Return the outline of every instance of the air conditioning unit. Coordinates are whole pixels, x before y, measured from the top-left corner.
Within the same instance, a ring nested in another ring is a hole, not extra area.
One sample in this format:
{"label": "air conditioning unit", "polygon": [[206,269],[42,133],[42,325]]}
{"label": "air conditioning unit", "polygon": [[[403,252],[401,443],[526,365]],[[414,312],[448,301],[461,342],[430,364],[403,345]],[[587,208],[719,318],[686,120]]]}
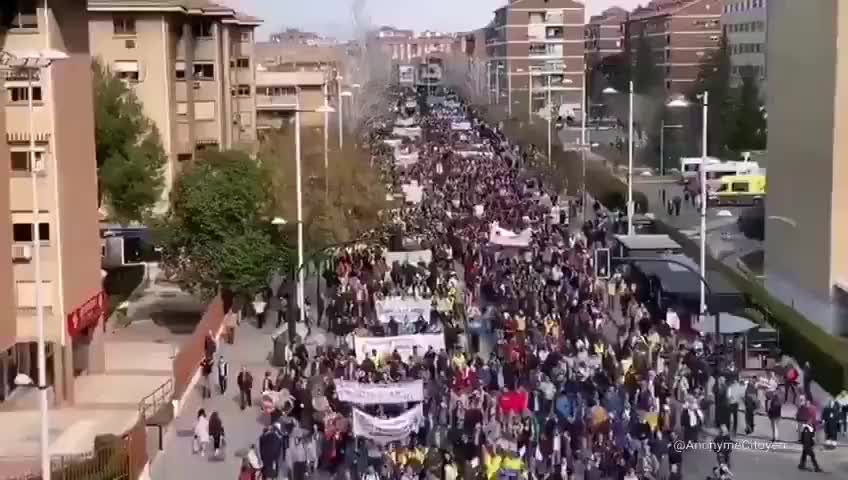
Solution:
{"label": "air conditioning unit", "polygon": [[31,246],[27,245],[14,245],[12,248],[12,256],[14,261],[27,261],[31,260],[32,256],[32,250]]}
{"label": "air conditioning unit", "polygon": [[125,48],[129,49],[133,49],[136,48],[136,44],[135,40],[131,39],[127,39],[126,41],[125,39]]}

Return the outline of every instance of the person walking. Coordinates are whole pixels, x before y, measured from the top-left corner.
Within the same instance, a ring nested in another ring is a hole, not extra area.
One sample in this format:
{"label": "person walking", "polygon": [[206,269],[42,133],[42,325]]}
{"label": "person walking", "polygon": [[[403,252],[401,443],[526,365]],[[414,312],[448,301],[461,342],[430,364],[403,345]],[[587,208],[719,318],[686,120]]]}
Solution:
{"label": "person walking", "polygon": [[237,377],[237,384],[240,393],[239,398],[241,411],[248,407],[252,407],[252,398],[253,378],[251,373],[243,366]]}
{"label": "person walking", "polygon": [[229,371],[229,365],[224,359],[223,355],[221,355],[217,364],[217,368],[218,384],[221,395],[225,394],[227,387],[227,383]]}
{"label": "person walking", "polygon": [[811,385],[814,377],[813,369],[809,361],[805,361],[802,368],[802,379],[803,391],[805,396],[808,400],[812,402],[814,401],[811,389]]}
{"label": "person walking", "polygon": [[757,386],[757,379],[756,377],[752,380],[746,382],[744,398],[745,416],[745,421],[746,425],[745,430],[746,435],[750,435],[754,432],[755,424],[755,414],[758,407],[759,399]]}
{"label": "person walking", "polygon": [[779,422],[782,416],[782,410],[783,400],[776,391],[768,395],[767,400],[767,412],[771,427],[772,442],[776,442],[779,434]]}
{"label": "person walking", "polygon": [[731,455],[733,446],[733,442],[728,432],[728,429],[726,425],[722,424],[719,430],[719,434],[714,438],[713,449],[716,455],[717,463],[721,465],[731,466]]}
{"label": "person walking", "polygon": [[799,464],[798,469],[803,470],[807,469],[806,464],[808,458],[810,460],[816,472],[822,472],[817,461],[814,450],[815,440],[815,431],[810,421],[803,423],[801,430],[801,438],[802,452]]}
{"label": "person walking", "polygon": [[200,368],[202,377],[201,381],[202,387],[202,398],[211,398],[212,392],[210,376],[212,372],[213,368],[213,363],[211,357],[207,357],[202,358]]}
{"label": "person walking", "polygon": [[208,426],[209,436],[211,437],[213,450],[213,458],[220,458],[221,450],[224,443],[225,434],[223,424],[217,411],[212,413],[209,419]]}
{"label": "person walking", "polygon": [[200,409],[197,414],[197,418],[194,429],[193,446],[193,453],[198,453],[202,456],[204,455],[209,444],[210,437],[209,426],[209,421],[207,417],[205,409]]}

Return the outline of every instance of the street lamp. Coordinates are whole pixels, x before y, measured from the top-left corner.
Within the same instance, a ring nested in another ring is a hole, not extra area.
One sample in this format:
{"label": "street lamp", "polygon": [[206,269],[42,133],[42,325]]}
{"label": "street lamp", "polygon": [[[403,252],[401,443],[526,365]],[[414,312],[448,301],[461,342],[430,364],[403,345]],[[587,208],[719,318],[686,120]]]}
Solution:
{"label": "street lamp", "polygon": [[506,77],[507,75],[507,91],[508,109],[507,107],[508,118],[512,119],[512,76],[513,72],[507,67]]}
{"label": "street lamp", "polygon": [[[51,66],[53,62],[68,59],[68,54],[52,48],[18,54],[0,51],[0,66],[14,70],[21,70],[27,73],[27,95],[29,122],[29,167],[32,193],[33,239],[33,260],[37,333],[37,361],[38,375],[36,387],[39,391],[39,407],[41,419],[40,432],[40,460],[43,480],[50,480],[51,474],[49,443],[49,411],[46,372],[46,357],[44,308],[42,296],[40,218],[39,202],[38,175],[42,167],[36,159],[34,102],[33,97],[33,74]],[[22,381],[22,385],[34,385],[33,379],[25,375],[17,375],[15,382]]]}
{"label": "street lamp", "polygon": [[[665,135],[664,133],[666,129],[682,129],[684,126],[680,124],[666,125],[664,120],[661,121],[660,138],[660,173],[659,171],[660,176],[664,176],[664,149]],[[670,104],[674,102],[674,100],[668,103]]]}
{"label": "street lamp", "polygon": [[[296,168],[296,199],[297,211],[298,267],[297,290],[297,299],[299,310],[299,315],[301,323],[305,323],[304,298],[303,247],[304,249],[303,214],[302,171],[301,136],[300,113],[322,113],[326,114],[336,112],[332,107],[324,105],[314,109],[301,109],[299,103],[299,97],[298,95],[295,111],[295,146]],[[284,225],[288,222],[284,219],[276,217],[271,222],[275,225]]]}
{"label": "street lamp", "polygon": [[[628,189],[627,194],[627,236],[633,235],[633,216],[634,212],[633,195],[633,147],[634,113],[634,83],[630,81],[628,87],[629,90],[628,95],[629,112],[628,113],[628,162],[627,185]],[[605,94],[616,94],[621,93],[611,87],[607,87],[601,92]]]}
{"label": "street lamp", "polygon": [[492,103],[492,90],[491,67],[491,62],[487,60],[486,65],[486,78],[487,96],[488,104],[491,105]]}
{"label": "street lamp", "polygon": [[[532,82],[532,70],[528,67],[527,71],[528,91],[527,99],[528,101],[528,123],[533,124],[532,107],[532,91],[533,87]],[[517,68],[516,71],[518,73],[522,73],[525,71],[521,68]]]}
{"label": "street lamp", "polygon": [[496,81],[495,92],[495,98],[496,104],[500,105],[500,72],[504,70],[504,65],[499,62],[496,66],[495,83]]}
{"label": "street lamp", "polygon": [[546,74],[546,102],[547,124],[547,156],[549,165],[552,164],[552,124],[552,115],[551,82],[551,76]]}
{"label": "street lamp", "polygon": [[[700,96],[702,109],[702,154],[701,163],[699,167],[700,187],[700,267],[702,276],[706,277],[706,250],[707,246],[706,237],[707,197],[707,186],[706,165],[708,153],[707,149],[708,147],[707,139],[708,129],[708,91],[704,91]],[[692,106],[691,102],[682,97],[678,97],[668,102],[666,105],[671,108],[684,108]],[[705,290],[702,284],[700,291],[700,312],[703,316],[706,311],[706,305]]]}

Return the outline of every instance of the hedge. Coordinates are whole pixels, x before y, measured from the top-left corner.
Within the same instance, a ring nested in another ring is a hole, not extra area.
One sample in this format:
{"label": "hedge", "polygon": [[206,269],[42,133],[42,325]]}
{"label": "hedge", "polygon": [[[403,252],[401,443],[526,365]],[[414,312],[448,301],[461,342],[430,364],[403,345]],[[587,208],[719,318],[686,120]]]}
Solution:
{"label": "hedge", "polygon": [[[809,361],[813,367],[814,378],[823,389],[835,396],[848,386],[848,342],[825,331],[795,310],[775,298],[754,278],[750,278],[708,255],[707,260],[709,269],[720,272],[745,296],[748,304],[760,311],[766,322],[780,331],[780,346],[784,354],[791,356],[800,362]],[[656,220],[658,231],[668,235],[682,246],[684,253],[692,257],[698,257],[701,247],[692,239],[660,220]],[[755,322],[759,318],[750,318]]]}

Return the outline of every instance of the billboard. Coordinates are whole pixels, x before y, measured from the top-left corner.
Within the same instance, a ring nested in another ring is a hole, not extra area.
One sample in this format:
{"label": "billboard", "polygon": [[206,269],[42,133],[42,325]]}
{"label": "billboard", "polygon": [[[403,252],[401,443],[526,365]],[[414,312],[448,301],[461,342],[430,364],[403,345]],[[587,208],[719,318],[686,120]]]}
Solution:
{"label": "billboard", "polygon": [[398,81],[400,85],[410,86],[414,85],[415,81],[415,70],[414,66],[410,65],[398,65]]}

